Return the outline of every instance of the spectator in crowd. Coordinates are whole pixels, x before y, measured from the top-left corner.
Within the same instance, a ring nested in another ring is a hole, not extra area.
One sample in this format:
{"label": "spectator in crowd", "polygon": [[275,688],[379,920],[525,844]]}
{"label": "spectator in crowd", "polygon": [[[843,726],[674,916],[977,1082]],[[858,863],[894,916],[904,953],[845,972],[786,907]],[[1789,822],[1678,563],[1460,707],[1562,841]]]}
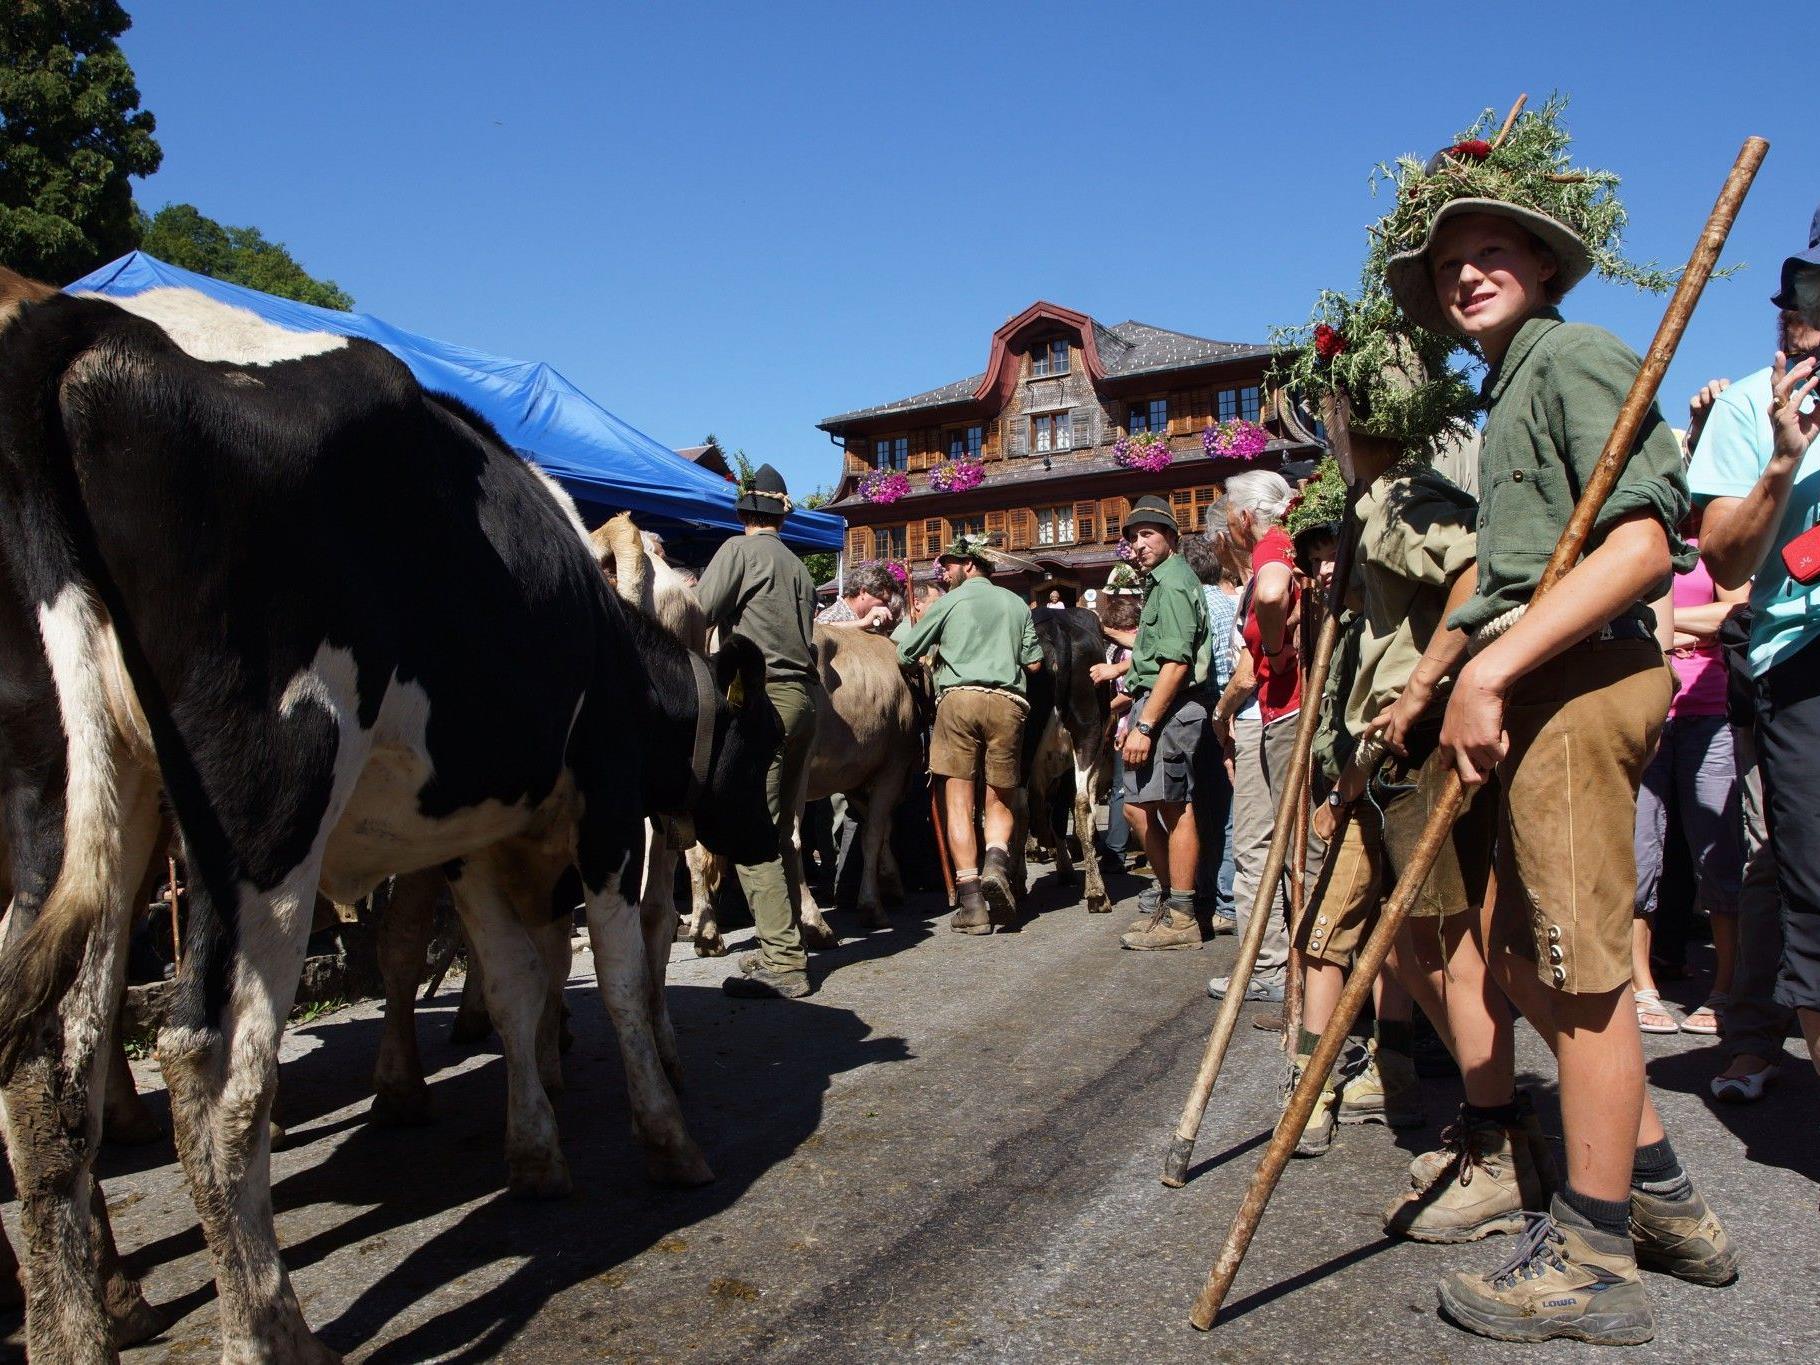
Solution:
{"label": "spectator in crowd", "polygon": [[816,617],[816,623],[857,625],[867,629],[879,630],[889,626],[893,614],[890,604],[898,593],[897,583],[885,565],[877,563],[864,563],[854,567],[846,574],[841,597]]}
{"label": "spectator in crowd", "polygon": [[1204,690],[1212,668],[1206,604],[1200,583],[1178,553],[1180,532],[1167,500],[1149,494],[1139,499],[1124,520],[1123,535],[1149,582],[1127,678],[1132,698],[1132,719],[1122,744],[1128,783],[1127,804],[1142,813],[1147,852],[1161,898],[1146,926],[1123,934],[1120,945],[1133,950],[1199,949],[1205,940],[1193,897],[1200,846],[1194,813],[1195,759],[1207,721]]}
{"label": "spectator in crowd", "polygon": [[[1773,304],[1778,313],[1779,343],[1772,365],[1736,381],[1715,400],[1696,448],[1688,481],[1703,510],[1702,558],[1718,586],[1735,589],[1750,582],[1751,628],[1747,663],[1756,687],[1755,738],[1770,829],[1774,829],[1783,939],[1775,1002],[1796,1010],[1811,1057],[1820,1068],[1820,764],[1820,685],[1820,556],[1810,550],[1820,518],[1820,414],[1813,401],[1820,373],[1820,216],[1815,212],[1806,250],[1785,258]],[[1746,939],[1740,953],[1749,974],[1756,917],[1742,926]]]}
{"label": "spectator in crowd", "polygon": [[[1195,814],[1200,838],[1200,854],[1196,878],[1196,898],[1215,934],[1234,932],[1235,921],[1229,881],[1222,892],[1220,873],[1229,860],[1228,837],[1232,816],[1233,794],[1222,747],[1211,738],[1197,750]],[[1212,658],[1208,696],[1218,699],[1231,679],[1237,598],[1222,589],[1223,566],[1212,537],[1191,533],[1181,537],[1181,554],[1200,582],[1208,613]]]}
{"label": "spectator in crowd", "polygon": [[[1275,821],[1291,765],[1297,717],[1301,707],[1301,672],[1293,626],[1298,601],[1293,544],[1280,525],[1292,497],[1283,477],[1269,470],[1250,470],[1230,477],[1220,505],[1234,549],[1248,557],[1252,578],[1239,614],[1246,657],[1215,709],[1215,732],[1230,735],[1233,766],[1235,867],[1234,903],[1237,929],[1242,933],[1258,897]],[[1276,1002],[1283,1000],[1288,949],[1286,893],[1279,885],[1270,903],[1270,919],[1246,994],[1248,1000]],[[1317,876],[1324,849],[1312,830],[1303,855],[1308,881]],[[1208,993],[1218,999],[1226,994],[1230,978],[1217,976],[1208,982]]]}
{"label": "spectator in crowd", "polygon": [[[1113,750],[1105,849],[1122,871],[1133,831],[1139,849],[1143,844],[1143,831],[1130,824],[1125,801],[1126,786],[1123,756],[1120,747],[1129,719],[1131,700],[1126,677],[1141,612],[1141,600],[1135,591],[1125,592],[1110,588],[1096,596],[1096,610],[1108,642],[1105,660],[1089,670],[1096,683],[1113,682],[1115,688],[1109,720]],[[1156,907],[1139,906],[1146,920]]]}

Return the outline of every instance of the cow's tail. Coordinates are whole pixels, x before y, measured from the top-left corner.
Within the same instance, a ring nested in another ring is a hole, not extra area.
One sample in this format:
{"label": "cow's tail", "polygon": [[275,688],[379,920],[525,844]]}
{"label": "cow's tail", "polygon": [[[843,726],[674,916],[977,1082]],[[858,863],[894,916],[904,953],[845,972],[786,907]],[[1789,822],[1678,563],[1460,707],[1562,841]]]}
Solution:
{"label": "cow's tail", "polygon": [[19,552],[8,555],[10,575],[25,600],[33,603],[65,735],[67,761],[63,849],[57,876],[26,935],[0,961],[0,1084],[9,1080],[20,1061],[32,1050],[81,968],[90,940],[106,915],[122,857],[119,752],[105,687],[110,619],[77,547],[94,542],[77,494],[74,460],[65,434],[57,390],[68,360],[87,344],[86,338],[70,337],[65,363],[46,365],[38,394],[16,393],[0,415],[0,461],[10,465],[19,497],[0,516],[0,533],[15,539]]}

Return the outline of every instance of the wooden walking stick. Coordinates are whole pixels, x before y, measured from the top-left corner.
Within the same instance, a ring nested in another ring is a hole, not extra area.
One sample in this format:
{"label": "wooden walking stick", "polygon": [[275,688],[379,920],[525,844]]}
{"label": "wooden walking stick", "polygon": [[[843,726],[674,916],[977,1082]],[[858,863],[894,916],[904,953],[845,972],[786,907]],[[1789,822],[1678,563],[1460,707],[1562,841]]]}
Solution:
{"label": "wooden walking stick", "polygon": [[[1423,886],[1460,809],[1465,792],[1457,776],[1451,773],[1408,865],[1352,971],[1333,1016],[1278,1123],[1223,1246],[1190,1316],[1199,1330],[1211,1329],[1273,1191],[1307,1124],[1317,1096],[1412,905]],[[1593,472],[1533,594],[1532,602],[1547,593],[1577,563],[1599,512],[1629,460],[1638,433],[1768,146],[1762,138],[1747,139],[1708,219]]]}
{"label": "wooden walking stick", "polygon": [[[1303,920],[1313,888],[1306,883],[1306,851],[1308,846],[1314,766],[1312,760],[1304,767],[1295,812],[1295,824],[1291,847],[1296,852],[1290,863],[1290,886],[1287,954],[1284,1004],[1280,1013],[1282,1042],[1286,1056],[1294,1057],[1303,1007],[1305,956],[1297,945]],[[1313,605],[1318,599],[1305,597],[1306,608],[1301,629],[1301,640],[1305,657],[1312,657],[1311,645],[1318,643],[1318,629],[1324,629],[1326,620],[1338,613],[1324,611]],[[1321,698],[1317,696],[1314,701],[1317,711],[1317,728]],[[1309,705],[1309,697],[1304,694],[1303,705]],[[1336,564],[1335,587],[1339,583]]]}
{"label": "wooden walking stick", "polygon": [[[1349,499],[1327,614],[1303,686],[1304,704],[1300,713],[1291,766],[1277,810],[1264,871],[1231,974],[1190,1093],[1164,1160],[1161,1182],[1174,1189],[1184,1185],[1205,1110],[1225,1057],[1278,892],[1296,822],[1293,813],[1309,765],[1319,707],[1306,704],[1324,688],[1337,636],[1339,595],[1349,577],[1359,532],[1356,515]],[[1305,859],[1305,834],[1300,857]]]}

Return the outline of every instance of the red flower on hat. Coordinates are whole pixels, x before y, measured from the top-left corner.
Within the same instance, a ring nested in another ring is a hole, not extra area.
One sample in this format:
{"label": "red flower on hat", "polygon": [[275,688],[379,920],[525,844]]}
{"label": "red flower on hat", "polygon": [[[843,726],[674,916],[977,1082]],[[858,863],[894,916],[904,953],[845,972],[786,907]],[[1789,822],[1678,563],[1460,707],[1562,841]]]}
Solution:
{"label": "red flower on hat", "polygon": [[1284,520],[1299,510],[1304,501],[1304,494],[1298,491],[1285,506],[1282,516]]}
{"label": "red flower on hat", "polygon": [[1345,351],[1347,344],[1342,333],[1330,325],[1324,323],[1316,325],[1313,335],[1314,348],[1318,357],[1323,361],[1330,361]]}
{"label": "red flower on hat", "polygon": [[1488,158],[1492,150],[1491,144],[1484,140],[1476,140],[1461,141],[1448,148],[1448,154],[1457,158],[1482,161]]}

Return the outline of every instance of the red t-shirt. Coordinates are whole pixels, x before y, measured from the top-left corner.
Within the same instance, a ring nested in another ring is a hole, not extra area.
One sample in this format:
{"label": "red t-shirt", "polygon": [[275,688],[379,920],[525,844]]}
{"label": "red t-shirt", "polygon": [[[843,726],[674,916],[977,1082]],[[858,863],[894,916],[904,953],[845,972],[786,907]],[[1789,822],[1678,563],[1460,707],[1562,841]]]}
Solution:
{"label": "red t-shirt", "polygon": [[[1254,603],[1243,626],[1243,636],[1253,662],[1258,682],[1258,697],[1261,719],[1265,724],[1299,711],[1301,683],[1299,660],[1293,648],[1278,656],[1274,664],[1264,655],[1260,628]],[[1292,613],[1296,600],[1294,542],[1281,528],[1271,528],[1253,549],[1251,560],[1254,582],[1259,571],[1268,564],[1287,565],[1292,575],[1288,609]]]}

